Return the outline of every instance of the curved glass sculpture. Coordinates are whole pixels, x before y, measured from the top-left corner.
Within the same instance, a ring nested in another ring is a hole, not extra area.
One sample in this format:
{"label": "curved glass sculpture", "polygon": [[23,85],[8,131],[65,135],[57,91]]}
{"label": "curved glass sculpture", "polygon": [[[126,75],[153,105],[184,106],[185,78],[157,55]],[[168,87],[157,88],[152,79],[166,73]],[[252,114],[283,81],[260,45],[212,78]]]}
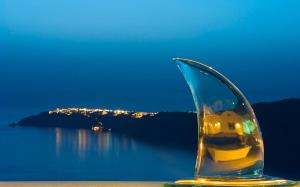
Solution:
{"label": "curved glass sculpture", "polygon": [[220,73],[208,66],[195,61],[179,58],[174,59],[182,73],[192,93],[197,112],[198,124],[198,150],[196,164],[195,180],[177,181],[179,183],[186,184],[193,183],[207,184],[212,181],[214,186],[216,182],[224,181],[231,182],[231,185],[235,184],[245,186],[244,182],[257,181],[264,185],[282,183],[286,184],[286,180],[272,179],[263,176],[264,158],[264,147],[262,138],[258,123],[252,108],[248,101],[238,88],[233,83]]}

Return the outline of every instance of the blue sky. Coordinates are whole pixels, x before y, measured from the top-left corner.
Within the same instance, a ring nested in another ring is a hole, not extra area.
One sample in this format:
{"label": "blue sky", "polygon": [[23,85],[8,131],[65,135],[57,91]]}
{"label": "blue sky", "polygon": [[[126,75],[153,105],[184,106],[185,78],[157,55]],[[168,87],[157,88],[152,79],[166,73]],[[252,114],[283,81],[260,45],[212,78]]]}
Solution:
{"label": "blue sky", "polygon": [[233,0],[214,0],[168,1],[156,0],[146,1],[130,0],[126,1],[116,0],[107,1],[101,0],[37,0],[0,0],[0,108],[37,108],[46,109],[58,107],[101,107],[146,110],[193,110],[192,97],[179,71],[171,59],[175,57],[183,57],[201,61],[213,67],[231,79],[244,93],[251,102],[276,100],[292,97],[300,97],[300,80],[299,76],[300,66],[300,13],[298,9],[300,1],[285,0],[247,0],[243,1]]}

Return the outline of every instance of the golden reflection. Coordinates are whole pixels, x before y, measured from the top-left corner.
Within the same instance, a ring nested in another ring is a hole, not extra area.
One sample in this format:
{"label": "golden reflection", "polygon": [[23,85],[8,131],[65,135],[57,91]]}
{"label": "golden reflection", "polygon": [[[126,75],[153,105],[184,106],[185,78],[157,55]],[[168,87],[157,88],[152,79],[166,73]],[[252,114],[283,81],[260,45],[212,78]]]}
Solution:
{"label": "golden reflection", "polygon": [[215,135],[219,134],[222,136],[231,136],[242,135],[244,134],[243,129],[244,128],[240,125],[243,123],[244,117],[239,115],[232,111],[225,111],[220,114],[207,114],[205,115],[204,124],[204,133],[208,135]]}
{"label": "golden reflection", "polygon": [[111,133],[109,132],[107,133],[102,133],[98,135],[101,137],[101,141],[102,145],[101,147],[102,147],[104,152],[105,152],[109,151],[112,145],[111,146],[112,138]]}
{"label": "golden reflection", "polygon": [[103,149],[102,142],[102,134],[98,134],[97,137],[98,153],[98,154],[102,152],[101,150]]}
{"label": "golden reflection", "polygon": [[106,153],[109,152],[112,145],[111,146],[112,139],[112,135],[111,137],[110,133],[101,132],[97,134],[97,144],[98,154]]}
{"label": "golden reflection", "polygon": [[78,130],[78,152],[80,157],[82,158],[86,155],[85,154],[87,147],[88,140],[87,131],[83,129],[79,129],[81,130]]}
{"label": "golden reflection", "polygon": [[[226,170],[229,171],[233,171],[240,168],[246,168],[262,160],[262,155],[259,153],[262,147],[262,142],[257,129],[253,120],[246,115],[240,115],[235,112],[231,110],[227,110],[222,112],[214,113],[212,108],[204,106],[203,115],[203,127],[202,134],[204,146],[202,156],[206,157],[201,161],[207,163],[207,171],[212,172],[221,172]],[[222,106],[220,102],[217,106]],[[201,155],[198,155],[198,158],[201,158]]]}
{"label": "golden reflection", "polygon": [[[292,185],[296,185],[297,183],[295,182],[282,179],[270,178],[267,179],[263,178],[253,179],[219,179],[221,178],[216,179],[202,178],[197,178],[199,179],[191,180],[179,180],[175,182],[176,184],[183,185],[192,185],[193,187],[200,186],[241,186],[239,187],[246,186],[254,186],[252,187],[259,186],[275,186],[273,185],[279,186]],[[177,185],[172,185],[175,186]]]}
{"label": "golden reflection", "polygon": [[61,133],[61,129],[59,128],[55,128],[55,141],[56,153],[57,155],[60,154],[61,142],[62,137]]}
{"label": "golden reflection", "polygon": [[246,157],[249,152],[251,148],[251,146],[247,146],[237,149],[229,150],[225,150],[213,148],[208,148],[208,151],[212,157],[214,161],[228,161],[241,159]]}
{"label": "golden reflection", "polygon": [[134,140],[125,136],[119,136],[115,135],[111,132],[104,132],[98,131],[100,132],[95,133],[87,129],[81,129],[77,130],[71,129],[55,128],[53,132],[54,134],[55,151],[57,156],[61,156],[62,149],[62,145],[72,145],[65,148],[70,148],[77,155],[79,159],[85,159],[85,157],[89,155],[90,151],[96,150],[97,154],[100,156],[106,155],[111,153],[116,154],[122,149],[129,151],[137,151],[137,146]]}

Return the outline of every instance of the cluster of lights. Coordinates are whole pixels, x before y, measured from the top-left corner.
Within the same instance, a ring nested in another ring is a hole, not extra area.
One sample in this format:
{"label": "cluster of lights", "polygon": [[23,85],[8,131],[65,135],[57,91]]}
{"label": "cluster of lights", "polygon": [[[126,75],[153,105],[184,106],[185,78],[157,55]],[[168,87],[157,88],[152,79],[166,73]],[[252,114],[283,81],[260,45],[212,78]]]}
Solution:
{"label": "cluster of lights", "polygon": [[49,111],[49,114],[59,114],[70,115],[78,113],[83,115],[86,116],[90,117],[90,115],[94,114],[98,114],[103,116],[105,115],[112,114],[113,116],[126,115],[130,116],[134,118],[142,118],[146,116],[153,116],[157,114],[158,113],[150,112],[139,112],[123,110],[118,110],[100,109],[96,109],[78,108],[67,108],[61,109],[57,108],[57,109]]}

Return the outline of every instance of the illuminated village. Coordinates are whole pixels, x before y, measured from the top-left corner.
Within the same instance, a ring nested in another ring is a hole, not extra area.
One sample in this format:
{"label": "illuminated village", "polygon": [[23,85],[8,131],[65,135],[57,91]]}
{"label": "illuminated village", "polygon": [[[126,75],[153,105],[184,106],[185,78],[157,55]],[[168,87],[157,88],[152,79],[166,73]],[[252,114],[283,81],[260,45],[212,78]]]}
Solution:
{"label": "illuminated village", "polygon": [[133,118],[142,118],[146,116],[151,116],[151,117],[157,114],[157,112],[140,112],[124,110],[117,110],[101,109],[97,109],[79,108],[67,108],[61,109],[57,108],[57,109],[49,111],[49,114],[60,114],[71,115],[77,113],[81,114],[88,117],[92,114],[98,114],[103,116],[106,115],[110,115],[117,116],[122,115],[126,116],[127,115]]}
{"label": "illuminated village", "polygon": [[[49,115],[56,114],[61,114],[70,116],[71,115],[76,114],[80,114],[84,116],[89,117],[96,114],[102,116],[110,115],[115,116],[128,116],[132,118],[138,119],[148,116],[146,117],[151,117],[156,115],[158,113],[150,112],[140,112],[124,110],[116,110],[102,109],[98,109],[78,108],[68,108],[60,109],[58,108],[54,110],[50,110],[48,113]],[[101,122],[97,122],[99,123],[92,125],[91,130],[96,131],[102,131],[103,129],[103,125]],[[111,129],[108,129],[108,131],[111,131]]]}

